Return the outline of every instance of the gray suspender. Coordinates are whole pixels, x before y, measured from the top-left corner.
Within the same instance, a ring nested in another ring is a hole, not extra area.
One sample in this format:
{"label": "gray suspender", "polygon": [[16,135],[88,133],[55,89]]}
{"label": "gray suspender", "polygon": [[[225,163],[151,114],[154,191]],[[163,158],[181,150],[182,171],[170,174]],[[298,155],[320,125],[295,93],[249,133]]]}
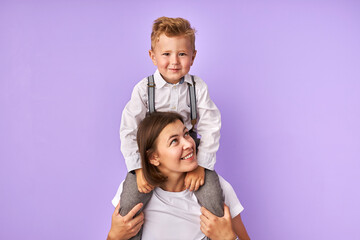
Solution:
{"label": "gray suspender", "polygon": [[152,75],[148,77],[148,96],[149,112],[150,114],[154,112],[155,112],[155,87],[154,76]]}
{"label": "gray suspender", "polygon": [[[188,90],[190,98],[190,109],[191,121],[193,128],[193,130],[197,122],[197,110],[196,101],[195,82],[193,74],[192,76],[191,74],[192,84],[188,83]],[[149,110],[149,114],[155,112],[155,87],[154,76],[152,75],[148,77],[148,100]]]}
{"label": "gray suspender", "polygon": [[190,112],[192,127],[193,125],[192,130],[194,130],[194,126],[196,125],[197,121],[197,113],[196,98],[195,85],[194,76],[192,75],[191,74],[192,84],[188,83],[188,88],[190,99]]}

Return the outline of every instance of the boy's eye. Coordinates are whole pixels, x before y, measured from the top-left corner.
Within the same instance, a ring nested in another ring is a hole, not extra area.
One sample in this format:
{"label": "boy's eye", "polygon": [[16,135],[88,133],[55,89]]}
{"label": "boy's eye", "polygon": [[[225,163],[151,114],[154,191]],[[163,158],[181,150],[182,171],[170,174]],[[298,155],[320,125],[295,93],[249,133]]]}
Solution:
{"label": "boy's eye", "polygon": [[167,56],[171,55],[168,53],[163,53],[162,55]]}
{"label": "boy's eye", "polygon": [[179,56],[186,56],[186,53],[179,53]]}

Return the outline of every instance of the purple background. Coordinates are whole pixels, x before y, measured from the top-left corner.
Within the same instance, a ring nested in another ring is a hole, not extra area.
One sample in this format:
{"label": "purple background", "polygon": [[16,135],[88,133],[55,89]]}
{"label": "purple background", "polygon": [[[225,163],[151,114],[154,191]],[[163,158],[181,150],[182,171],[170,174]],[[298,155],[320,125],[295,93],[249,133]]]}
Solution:
{"label": "purple background", "polygon": [[113,208],[110,202],[126,172],[124,161],[120,152],[118,131],[122,109],[129,99],[133,86],[142,78],[153,73],[155,69],[148,56],[152,21],[161,15],[187,18],[197,30],[196,43],[198,54],[191,72],[202,77],[208,84],[212,98],[222,112],[221,144],[216,167],[219,173],[232,184],[245,208],[242,216],[252,239],[359,239],[360,203],[359,185],[360,176],[360,3],[356,1],[274,1],[225,0],[221,1],[40,1],[0,1],[0,196],[0,239],[105,239],[110,223]]}

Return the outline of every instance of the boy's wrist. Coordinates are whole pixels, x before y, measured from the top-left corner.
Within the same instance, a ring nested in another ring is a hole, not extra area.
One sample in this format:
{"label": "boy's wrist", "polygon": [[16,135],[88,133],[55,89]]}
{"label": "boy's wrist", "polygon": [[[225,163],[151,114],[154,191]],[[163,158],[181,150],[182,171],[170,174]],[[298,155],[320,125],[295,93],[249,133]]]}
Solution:
{"label": "boy's wrist", "polygon": [[205,171],[205,168],[199,165],[198,166],[195,170],[194,168],[194,171],[203,171],[201,172]]}
{"label": "boy's wrist", "polygon": [[142,172],[142,168],[140,168],[135,170],[134,170],[137,175],[139,173]]}

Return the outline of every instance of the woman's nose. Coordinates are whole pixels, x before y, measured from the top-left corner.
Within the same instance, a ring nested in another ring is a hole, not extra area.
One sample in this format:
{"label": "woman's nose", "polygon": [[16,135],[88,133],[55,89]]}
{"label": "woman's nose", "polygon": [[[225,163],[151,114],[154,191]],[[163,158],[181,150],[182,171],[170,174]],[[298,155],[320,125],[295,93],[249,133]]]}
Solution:
{"label": "woman's nose", "polygon": [[186,138],[183,138],[183,148],[185,149],[189,148],[193,148],[194,142],[194,140],[190,137]]}

